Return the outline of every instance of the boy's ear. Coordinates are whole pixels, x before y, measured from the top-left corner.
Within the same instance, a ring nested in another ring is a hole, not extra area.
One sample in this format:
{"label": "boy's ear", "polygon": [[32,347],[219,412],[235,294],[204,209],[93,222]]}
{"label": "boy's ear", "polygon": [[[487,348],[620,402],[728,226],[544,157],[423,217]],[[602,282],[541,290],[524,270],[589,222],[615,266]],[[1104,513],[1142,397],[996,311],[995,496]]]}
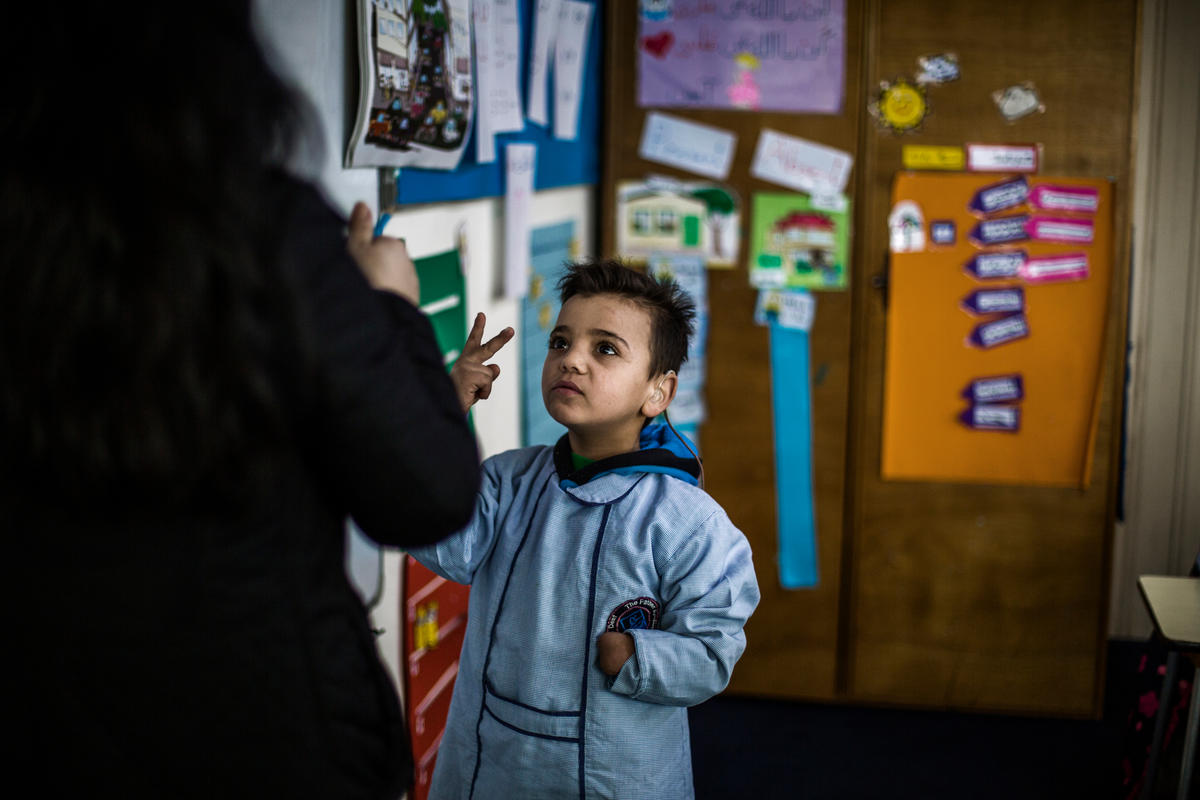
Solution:
{"label": "boy's ear", "polygon": [[644,403],[641,410],[643,415],[649,419],[656,417],[668,408],[676,393],[678,384],[678,377],[674,370],[669,370],[658,379],[648,399]]}

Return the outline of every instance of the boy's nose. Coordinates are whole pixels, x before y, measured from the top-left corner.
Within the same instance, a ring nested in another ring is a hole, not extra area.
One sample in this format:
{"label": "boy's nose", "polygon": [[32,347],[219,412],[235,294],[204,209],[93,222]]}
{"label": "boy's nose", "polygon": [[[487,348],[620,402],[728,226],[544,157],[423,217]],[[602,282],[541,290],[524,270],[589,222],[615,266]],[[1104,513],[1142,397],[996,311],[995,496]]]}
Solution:
{"label": "boy's nose", "polygon": [[573,346],[567,349],[562,358],[561,364],[563,371],[582,372],[584,362],[584,358],[580,348]]}

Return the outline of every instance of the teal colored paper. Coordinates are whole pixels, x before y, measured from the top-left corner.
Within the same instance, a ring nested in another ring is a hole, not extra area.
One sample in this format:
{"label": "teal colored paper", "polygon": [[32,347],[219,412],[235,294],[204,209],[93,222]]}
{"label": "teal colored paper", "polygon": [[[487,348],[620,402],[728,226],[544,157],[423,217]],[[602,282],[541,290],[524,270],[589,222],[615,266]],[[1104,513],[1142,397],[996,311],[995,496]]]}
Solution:
{"label": "teal colored paper", "polygon": [[778,563],[780,584],[786,589],[815,587],[818,582],[815,513],[813,494],[811,390],[809,336],[807,331],[782,327],[772,319],[769,327],[778,522]]}
{"label": "teal colored paper", "polygon": [[553,445],[566,430],[551,418],[545,408],[541,391],[541,372],[548,346],[549,335],[555,324],[560,307],[557,294],[556,284],[566,262],[570,259],[571,243],[575,235],[575,222],[569,221],[530,230],[530,289],[522,303],[521,355],[522,359],[522,442],[524,446],[539,445]]}

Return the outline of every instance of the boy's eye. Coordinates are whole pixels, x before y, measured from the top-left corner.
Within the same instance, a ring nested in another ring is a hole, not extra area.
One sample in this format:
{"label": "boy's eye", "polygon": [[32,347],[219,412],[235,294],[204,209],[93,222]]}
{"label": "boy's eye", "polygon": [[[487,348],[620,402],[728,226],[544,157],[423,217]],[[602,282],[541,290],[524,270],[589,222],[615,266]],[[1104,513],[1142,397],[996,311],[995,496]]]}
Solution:
{"label": "boy's eye", "polygon": [[607,342],[602,342],[597,345],[597,352],[598,352],[604,355],[617,355],[618,352],[615,346]]}
{"label": "boy's eye", "polygon": [[559,336],[551,336],[549,340],[549,349],[556,350],[566,349],[567,345],[566,340]]}

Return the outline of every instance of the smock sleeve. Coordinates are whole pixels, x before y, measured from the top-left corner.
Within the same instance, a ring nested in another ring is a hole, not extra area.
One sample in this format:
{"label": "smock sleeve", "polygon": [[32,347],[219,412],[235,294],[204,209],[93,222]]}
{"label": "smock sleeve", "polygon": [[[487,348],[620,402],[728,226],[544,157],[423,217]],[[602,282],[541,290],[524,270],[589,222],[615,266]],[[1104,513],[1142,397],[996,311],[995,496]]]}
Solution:
{"label": "smock sleeve", "polygon": [[722,511],[715,511],[691,534],[666,564],[662,576],[664,610],[660,629],[630,629],[636,649],[616,677],[610,679],[610,690],[633,699],[668,705],[689,706],[705,701],[727,687],[734,665],[745,649],[744,625],[757,605],[760,597],[748,542]]}
{"label": "smock sleeve", "polygon": [[409,554],[438,575],[461,584],[471,584],[477,571],[491,553],[495,545],[500,526],[497,522],[502,501],[501,476],[494,459],[490,459],[483,464],[481,486],[476,499],[475,510],[470,522],[462,529],[433,545],[408,549]]}

